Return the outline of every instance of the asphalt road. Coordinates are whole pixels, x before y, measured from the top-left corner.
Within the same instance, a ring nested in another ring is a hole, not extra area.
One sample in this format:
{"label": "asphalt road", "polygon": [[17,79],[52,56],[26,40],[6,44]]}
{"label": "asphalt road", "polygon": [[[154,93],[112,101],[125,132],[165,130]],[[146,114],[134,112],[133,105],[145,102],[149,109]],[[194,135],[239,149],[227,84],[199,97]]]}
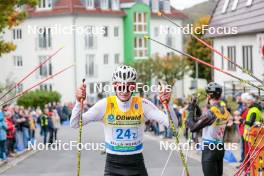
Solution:
{"label": "asphalt road", "polygon": [[[77,172],[77,159],[76,150],[69,151],[61,150],[63,151],[49,150],[42,150],[31,156],[5,172],[1,175],[10,176],[74,176]],[[150,176],[161,176],[162,171],[170,152],[171,151],[160,150],[159,138],[155,137],[145,137],[144,142],[144,156],[148,172]],[[99,150],[86,150],[82,151],[81,170],[81,176],[102,176],[104,171],[105,155]],[[93,123],[84,127],[83,139],[83,143],[92,143],[99,144],[103,142],[103,126],[99,123]],[[173,154],[168,164],[163,176],[180,176],[182,172],[182,164],[176,151]],[[67,126],[63,126],[59,132],[59,138],[62,144],[66,142],[77,140],[78,131]],[[195,160],[188,158],[188,162],[191,175],[202,176],[201,163]]]}

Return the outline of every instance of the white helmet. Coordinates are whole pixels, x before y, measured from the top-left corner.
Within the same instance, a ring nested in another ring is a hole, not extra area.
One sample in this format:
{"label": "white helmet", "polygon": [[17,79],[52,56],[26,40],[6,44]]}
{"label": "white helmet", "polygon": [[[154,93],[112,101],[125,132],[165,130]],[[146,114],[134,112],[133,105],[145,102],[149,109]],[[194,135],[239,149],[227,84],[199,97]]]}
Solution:
{"label": "white helmet", "polygon": [[135,69],[129,66],[124,65],[117,67],[113,74],[113,83],[119,82],[122,83],[136,83],[137,75],[137,73]]}

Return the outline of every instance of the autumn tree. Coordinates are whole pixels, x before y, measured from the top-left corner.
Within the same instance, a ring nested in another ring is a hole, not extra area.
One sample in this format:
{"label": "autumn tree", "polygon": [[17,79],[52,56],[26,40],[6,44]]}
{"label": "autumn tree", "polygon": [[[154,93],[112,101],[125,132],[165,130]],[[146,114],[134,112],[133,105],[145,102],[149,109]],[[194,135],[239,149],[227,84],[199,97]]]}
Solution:
{"label": "autumn tree", "polygon": [[[35,6],[37,4],[38,0],[0,0],[0,35],[1,37],[4,33],[6,29],[10,29],[15,26],[19,25],[25,18],[26,16],[26,12],[20,9],[24,9],[19,7],[31,6]],[[8,53],[16,49],[16,45],[9,41],[4,41],[4,39],[2,38],[0,38],[0,56],[3,54]]]}
{"label": "autumn tree", "polygon": [[[211,61],[212,54],[211,50],[207,47],[205,46],[194,38],[190,36],[187,41],[186,49],[187,53],[204,61],[210,63]],[[205,16],[200,18],[194,23],[193,28],[197,30],[193,34],[200,38],[203,38],[204,41],[211,45],[212,43],[212,41],[210,39],[202,37],[204,36],[204,32],[203,29],[205,29],[205,26],[208,25],[210,18],[209,16]],[[200,64],[198,66],[198,78],[202,78],[208,80],[206,81],[211,81],[211,68]],[[189,61],[190,67],[193,71],[191,76],[194,77],[195,77],[196,73],[195,70],[196,64],[194,61],[190,60]]]}
{"label": "autumn tree", "polygon": [[189,68],[187,61],[181,57],[177,55],[169,55],[171,56],[159,57],[159,56],[152,58],[144,60],[137,61],[133,63],[132,64],[132,68],[133,67],[137,70],[138,74],[138,81],[146,85],[150,84],[151,80],[154,79],[160,79],[165,80],[168,84],[173,85],[174,81],[178,79],[182,79],[183,75],[183,73],[188,72]]}

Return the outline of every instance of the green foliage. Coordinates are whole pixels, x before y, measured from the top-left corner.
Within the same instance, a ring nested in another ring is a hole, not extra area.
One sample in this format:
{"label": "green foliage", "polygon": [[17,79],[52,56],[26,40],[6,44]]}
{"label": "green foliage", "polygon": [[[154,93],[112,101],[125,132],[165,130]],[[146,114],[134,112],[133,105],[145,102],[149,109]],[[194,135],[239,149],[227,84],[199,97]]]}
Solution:
{"label": "green foliage", "polygon": [[153,72],[154,67],[154,63],[152,59],[147,59],[145,60],[139,60],[132,63],[131,66],[137,70],[138,76],[138,82],[143,83],[145,85],[149,85],[152,77],[154,76],[154,70]]}
{"label": "green foliage", "polygon": [[[17,10],[17,7],[25,7],[26,5],[30,6],[34,7],[33,6],[37,5],[38,0],[0,0],[0,35],[2,35],[7,28],[10,29],[15,26],[19,25],[25,18],[26,16],[26,12],[22,10],[21,11]],[[3,39],[0,39],[0,56],[3,54],[8,53],[16,49],[16,45],[11,42],[4,41]]]}
{"label": "green foliage", "polygon": [[238,104],[237,103],[232,96],[228,96],[226,99],[227,108],[228,106],[232,111],[232,112],[236,111]]}
{"label": "green foliage", "polygon": [[178,80],[182,79],[185,72],[187,72],[189,69],[188,62],[184,59],[181,57],[177,55],[171,55],[173,56],[165,57],[157,57],[152,61],[154,61],[154,65],[153,63],[155,69],[153,69],[154,71],[155,76],[159,79],[165,80],[169,85],[174,85],[175,81]]}
{"label": "green foliage", "polygon": [[31,91],[18,98],[17,103],[18,105],[26,107],[35,107],[35,108],[39,106],[39,107],[44,108],[45,105],[49,103],[56,102],[60,102],[61,96],[58,92],[54,91],[49,92],[51,91],[34,90],[36,91]]}
{"label": "green foliage", "polygon": [[[9,89],[15,85],[15,82],[11,80],[13,80],[11,76],[9,76],[4,82],[0,82],[0,95],[3,96]],[[0,100],[0,103],[2,103],[7,100],[15,96],[16,93],[15,90],[14,90],[10,92]]]}
{"label": "green foliage", "polygon": [[[189,37],[186,48],[187,53],[204,61],[208,63],[211,63],[212,52],[209,48],[205,46],[194,38],[193,37]],[[210,18],[209,16],[207,16],[200,18],[194,25],[194,29],[197,29],[197,33],[193,34],[200,38],[204,37],[202,36],[203,32],[202,31],[202,26],[204,25],[208,25]],[[210,67],[199,64],[198,67],[199,74],[198,75],[199,78],[203,78],[207,80],[209,83],[212,79],[211,78],[211,69]],[[192,75],[190,76],[195,77],[195,65],[196,63],[192,60],[188,59],[189,61],[190,66],[193,71]],[[213,42],[209,39],[204,39],[204,41],[211,45],[212,43]]]}
{"label": "green foliage", "polygon": [[[200,107],[204,107],[205,106],[207,102],[206,103],[207,99],[207,95],[205,89],[198,89],[195,93],[194,92],[192,96],[198,97],[198,103]],[[188,98],[191,99],[191,97]]]}

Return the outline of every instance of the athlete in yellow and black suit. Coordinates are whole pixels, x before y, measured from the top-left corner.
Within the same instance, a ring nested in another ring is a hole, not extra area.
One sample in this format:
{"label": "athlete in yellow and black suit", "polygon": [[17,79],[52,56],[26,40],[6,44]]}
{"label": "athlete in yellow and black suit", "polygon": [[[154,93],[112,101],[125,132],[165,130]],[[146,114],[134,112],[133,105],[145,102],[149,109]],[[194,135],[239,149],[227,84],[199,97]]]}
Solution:
{"label": "athlete in yellow and black suit", "polygon": [[[84,125],[94,121],[101,121],[104,125],[106,152],[107,153],[106,160],[105,171],[104,176],[147,176],[147,170],[146,170],[142,153],[143,149],[143,142],[144,122],[147,120],[154,120],[163,125],[169,127],[169,121],[167,115],[156,107],[153,103],[146,99],[136,96],[132,96],[132,93],[135,88],[137,74],[134,68],[127,66],[122,66],[117,68],[113,75],[113,82],[116,94],[117,95],[107,97],[99,101],[86,112],[82,116]],[[77,100],[76,104],[72,112],[72,116],[70,122],[71,127],[75,128],[79,128],[79,119],[80,105],[79,101],[81,98],[85,98],[85,87],[83,86],[77,90],[76,96]],[[161,101],[165,101],[169,102],[170,98],[170,92],[161,93]],[[177,124],[177,118],[173,110],[173,105],[169,106],[172,118],[173,118]]]}
{"label": "athlete in yellow and black suit", "polygon": [[207,85],[206,90],[208,97],[209,108],[207,112],[201,115],[198,120],[193,120],[195,119],[192,111],[193,107],[192,108],[193,104],[189,105],[192,107],[189,107],[190,113],[187,124],[191,131],[191,132],[195,132],[203,128],[202,143],[202,164],[203,172],[205,176],[223,176],[223,167],[224,147],[223,149],[224,141],[224,134],[227,122],[230,116],[228,111],[225,106],[221,104],[221,100],[220,100],[222,92],[222,88],[219,84],[212,82]]}

